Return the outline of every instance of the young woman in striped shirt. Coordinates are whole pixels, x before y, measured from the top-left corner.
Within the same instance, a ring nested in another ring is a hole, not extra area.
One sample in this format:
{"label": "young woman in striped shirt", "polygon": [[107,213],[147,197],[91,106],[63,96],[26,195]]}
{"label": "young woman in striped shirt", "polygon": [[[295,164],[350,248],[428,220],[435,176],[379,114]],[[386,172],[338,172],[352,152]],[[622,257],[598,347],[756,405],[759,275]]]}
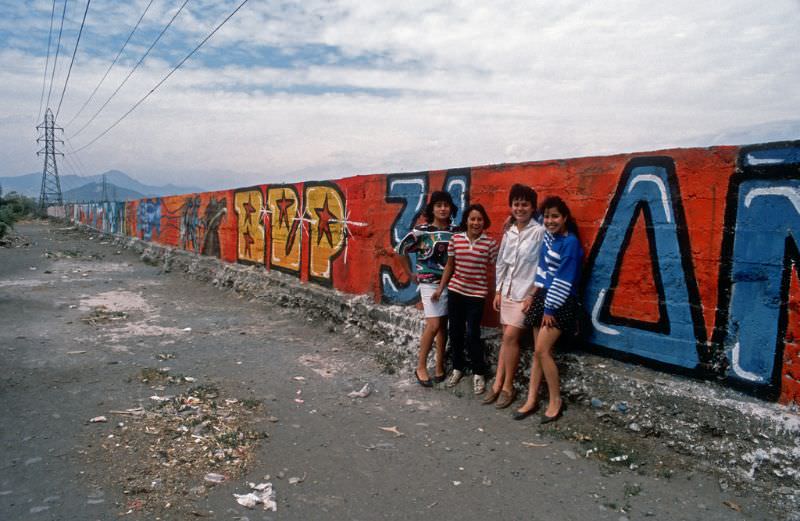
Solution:
{"label": "young woman in striped shirt", "polygon": [[453,387],[459,382],[467,368],[465,353],[465,346],[469,354],[473,376],[473,388],[475,395],[485,392],[485,376],[488,370],[484,349],[480,337],[480,326],[488,289],[488,273],[497,258],[498,246],[496,241],[483,232],[490,226],[490,220],[483,206],[479,204],[471,204],[464,213],[460,229],[465,231],[453,235],[448,246],[448,260],[438,288],[432,296],[433,300],[438,300],[447,287],[448,297],[449,342],[453,360],[453,370],[446,383],[447,387]]}
{"label": "young woman in striped shirt", "polygon": [[528,397],[526,403],[513,414],[514,419],[522,419],[534,413],[538,407],[538,391],[543,379],[547,382],[549,402],[541,420],[542,424],[553,422],[560,418],[566,406],[560,395],[560,384],[558,370],[552,355],[553,346],[562,334],[573,334],[576,328],[579,308],[577,290],[580,275],[583,252],[569,208],[561,198],[554,196],[546,198],[541,207],[546,232],[535,277],[536,294],[526,301],[527,312],[526,323],[534,328],[534,353]]}

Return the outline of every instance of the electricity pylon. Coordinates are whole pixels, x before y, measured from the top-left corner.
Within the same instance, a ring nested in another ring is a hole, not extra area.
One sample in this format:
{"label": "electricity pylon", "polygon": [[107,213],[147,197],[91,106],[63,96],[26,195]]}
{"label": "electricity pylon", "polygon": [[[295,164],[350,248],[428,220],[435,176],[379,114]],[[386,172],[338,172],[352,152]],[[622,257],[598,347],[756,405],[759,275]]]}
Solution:
{"label": "electricity pylon", "polygon": [[63,132],[63,128],[55,126],[54,118],[51,109],[46,110],[44,122],[35,128],[43,131],[43,135],[37,139],[37,143],[44,142],[44,147],[37,152],[37,156],[45,155],[41,187],[38,207],[41,214],[45,214],[49,206],[54,205],[63,205],[63,200],[57,166],[56,159],[56,155],[64,155],[56,150],[56,143],[63,144],[63,140],[56,139],[55,134],[55,130],[59,130]]}

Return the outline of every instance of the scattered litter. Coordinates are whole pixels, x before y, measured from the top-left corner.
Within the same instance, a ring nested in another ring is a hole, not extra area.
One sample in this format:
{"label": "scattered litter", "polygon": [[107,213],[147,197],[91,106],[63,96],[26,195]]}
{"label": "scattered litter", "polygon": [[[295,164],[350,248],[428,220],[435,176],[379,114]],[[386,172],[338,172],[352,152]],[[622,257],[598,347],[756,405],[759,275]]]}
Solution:
{"label": "scattered litter", "polygon": [[304,473],[302,477],[290,477],[288,481],[290,483],[289,484],[293,485],[301,483],[306,480],[306,473]]}
{"label": "scattered litter", "polygon": [[368,397],[371,393],[371,388],[369,383],[367,383],[358,391],[353,391],[348,394],[348,397],[353,398],[364,398]]}
{"label": "scattered litter", "polygon": [[629,456],[626,454],[622,454],[624,455],[617,456],[610,458],[610,461],[613,462],[620,462],[628,460]]}
{"label": "scattered litter", "polygon": [[33,266],[32,265],[29,269],[32,271],[36,271],[37,269],[37,267]]}
{"label": "scattered litter", "polygon": [[97,416],[92,418],[88,421],[91,423],[104,423],[108,421],[106,417],[104,416]]}
{"label": "scattered litter", "polygon": [[134,408],[131,408],[123,410],[110,410],[109,413],[111,414],[124,415],[137,416],[141,416],[145,414],[145,409],[142,407],[138,407]]}
{"label": "scattered litter", "polygon": [[260,441],[268,436],[266,432],[254,429],[261,415],[259,403],[250,407],[250,400],[225,398],[214,385],[196,385],[182,393],[172,396],[154,395],[158,400],[147,400],[147,405],[111,412],[125,417],[124,428],[114,429],[114,438],[109,440],[108,432],[102,433],[100,443],[94,445],[107,452],[101,456],[93,455],[97,459],[126,462],[126,473],[113,482],[126,495],[125,510],[146,512],[145,518],[154,519],[154,514],[168,508],[176,519],[191,519],[196,509],[196,498],[209,493],[209,489],[217,483],[232,481],[246,471],[255,456],[255,448]]}
{"label": "scattered litter", "polygon": [[566,449],[568,450],[563,450],[562,453],[570,459],[572,460],[576,460],[577,459],[577,455],[574,451],[570,450]]}
{"label": "scattered litter", "polygon": [[604,403],[603,401],[597,398],[592,398],[591,401],[591,407],[594,408],[598,409],[603,407]]}
{"label": "scattered litter", "polygon": [[165,360],[174,359],[175,355],[171,353],[160,353],[155,356],[159,360]]}
{"label": "scattered litter", "polygon": [[628,403],[623,401],[624,402],[619,402],[615,405],[615,409],[619,412],[624,414],[628,412],[629,408]]}
{"label": "scattered litter", "polygon": [[454,481],[451,483],[455,486],[458,486],[462,484],[462,482],[460,481]]}
{"label": "scattered litter", "polygon": [[126,312],[117,310],[110,310],[105,306],[100,306],[95,306],[88,316],[81,318],[82,321],[90,325],[96,326],[103,323],[107,323],[112,321],[125,320],[128,316]]}
{"label": "scattered litter", "polygon": [[277,511],[277,505],[275,501],[275,494],[271,483],[264,483],[251,487],[254,491],[247,494],[233,494],[236,499],[237,503],[247,508],[252,509],[259,504],[263,505],[264,510]]}
{"label": "scattered litter", "polygon": [[304,400],[299,398],[295,398],[294,401],[299,404],[303,404],[304,402]]}
{"label": "scattered litter", "polygon": [[293,380],[298,381],[305,381],[305,377],[301,376],[295,376],[294,375]]}
{"label": "scattered litter", "polygon": [[208,482],[215,483],[221,483],[225,481],[227,479],[225,475],[217,473],[208,473],[204,476],[204,480]]}
{"label": "scattered litter", "polygon": [[522,444],[523,446],[535,448],[547,447],[549,445],[547,444],[529,442],[524,442],[523,440]]}
{"label": "scattered litter", "polygon": [[404,433],[400,432],[397,427],[398,426],[392,426],[390,427],[379,427],[379,429],[388,432],[395,434],[396,437],[404,436]]}
{"label": "scattered litter", "polygon": [[150,400],[152,400],[158,402],[165,402],[169,401],[173,398],[168,396],[164,396],[152,395],[154,396],[150,396]]}
{"label": "scattered litter", "polygon": [[82,350],[78,350],[74,351],[69,351],[65,354],[69,355],[73,355],[84,354],[88,351]]}
{"label": "scattered litter", "polygon": [[184,327],[182,331],[187,332],[191,332],[192,330],[192,328],[190,327],[186,327],[185,329]]}
{"label": "scattered litter", "polygon": [[482,484],[486,486],[492,486],[493,482],[492,481],[488,476],[484,476],[482,480]]}
{"label": "scattered litter", "polygon": [[727,501],[723,501],[723,504],[733,510],[737,512],[741,512],[741,506],[734,502],[726,500]]}

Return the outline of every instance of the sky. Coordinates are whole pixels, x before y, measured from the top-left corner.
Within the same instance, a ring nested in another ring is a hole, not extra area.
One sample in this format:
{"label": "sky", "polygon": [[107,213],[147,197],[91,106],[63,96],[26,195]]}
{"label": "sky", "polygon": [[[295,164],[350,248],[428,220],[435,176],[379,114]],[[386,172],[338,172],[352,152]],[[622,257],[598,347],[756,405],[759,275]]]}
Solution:
{"label": "sky", "polygon": [[91,0],[70,76],[68,72],[87,0],[67,0],[57,62],[53,68],[64,0],[0,1],[0,177],[42,171],[36,127],[48,101],[66,140],[58,166],[61,174],[92,175],[117,168],[145,183],[192,185],[207,189],[344,177],[360,174],[406,172],[694,146],[758,143],[800,137],[800,0],[653,1],[477,1],[251,0],[137,108],[100,139],[93,141],[148,93],[237,6],[242,0],[188,0],[169,28],[116,95],[112,95],[185,0],[154,0],[118,60],[85,108],[81,111],[151,0]]}

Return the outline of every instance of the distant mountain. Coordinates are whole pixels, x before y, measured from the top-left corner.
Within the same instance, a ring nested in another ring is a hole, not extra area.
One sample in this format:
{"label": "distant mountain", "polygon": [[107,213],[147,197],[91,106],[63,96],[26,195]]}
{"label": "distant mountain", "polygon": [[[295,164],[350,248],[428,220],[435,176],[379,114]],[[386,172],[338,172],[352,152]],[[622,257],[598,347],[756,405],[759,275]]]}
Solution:
{"label": "distant mountain", "polygon": [[[132,178],[123,172],[116,170],[110,170],[105,172],[107,183],[115,185],[119,189],[125,189],[140,193],[139,197],[175,195],[206,191],[202,188],[190,186],[179,186],[171,184],[161,186],[147,185]],[[18,176],[0,177],[0,184],[3,188],[4,193],[15,191],[23,195],[36,198],[40,195],[42,174],[39,172]],[[102,174],[91,176],[59,175],[62,193],[72,190],[91,183],[102,184]]]}
{"label": "distant mountain", "polygon": [[[103,187],[102,183],[91,182],[77,188],[61,192],[65,202],[89,202],[93,201],[98,202],[103,200]],[[145,198],[145,195],[139,192],[125,188],[119,187],[107,181],[106,186],[108,200],[113,201],[121,201]]]}

